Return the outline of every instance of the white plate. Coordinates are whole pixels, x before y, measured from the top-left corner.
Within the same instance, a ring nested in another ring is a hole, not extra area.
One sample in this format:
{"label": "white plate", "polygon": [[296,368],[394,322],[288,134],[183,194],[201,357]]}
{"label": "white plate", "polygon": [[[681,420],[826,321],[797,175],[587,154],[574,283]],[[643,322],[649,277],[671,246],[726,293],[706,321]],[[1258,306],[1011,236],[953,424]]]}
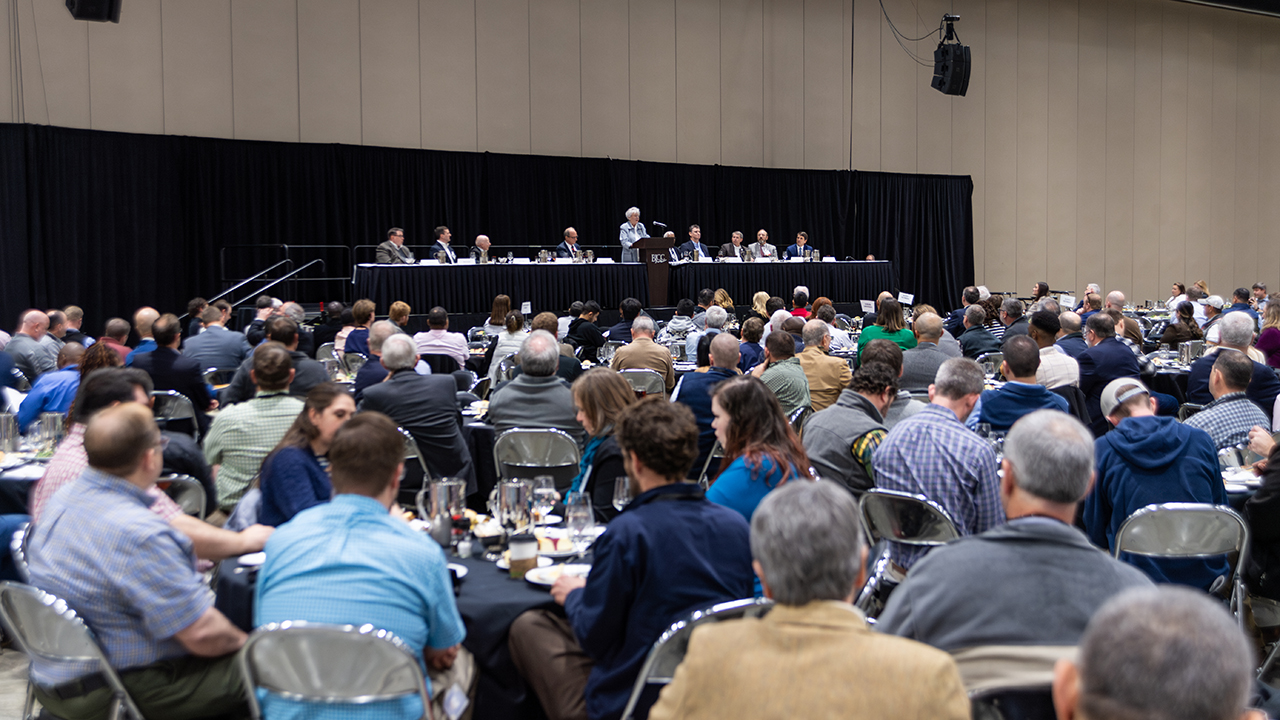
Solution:
{"label": "white plate", "polygon": [[564,564],[543,568],[530,569],[525,576],[526,581],[538,585],[550,587],[562,575],[586,577],[590,571],[591,566],[586,564]]}
{"label": "white plate", "polygon": [[239,564],[243,566],[260,566],[265,563],[266,555],[264,552],[257,552],[243,555],[239,557]]}
{"label": "white plate", "polygon": [[537,525],[552,525],[557,524],[563,521],[563,517],[555,514],[548,514],[538,521]]}
{"label": "white plate", "polygon": [[[538,561],[538,567],[550,567],[553,563],[552,559],[544,554],[540,554]],[[499,570],[510,570],[510,565],[509,560],[505,557],[502,557],[495,563]]]}
{"label": "white plate", "polygon": [[447,567],[455,572],[459,579],[463,578],[468,574],[469,570],[466,566],[456,563],[448,563]]}

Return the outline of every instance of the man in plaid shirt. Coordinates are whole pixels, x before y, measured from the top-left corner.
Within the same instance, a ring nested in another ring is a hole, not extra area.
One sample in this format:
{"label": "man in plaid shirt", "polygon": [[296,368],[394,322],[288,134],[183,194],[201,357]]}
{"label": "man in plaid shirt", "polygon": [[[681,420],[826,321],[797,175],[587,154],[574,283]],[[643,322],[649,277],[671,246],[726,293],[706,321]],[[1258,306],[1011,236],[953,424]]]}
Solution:
{"label": "man in plaid shirt", "polygon": [[1242,352],[1219,352],[1210,373],[1209,388],[1215,400],[1185,422],[1187,426],[1206,430],[1218,450],[1247,443],[1249,430],[1256,426],[1269,427],[1269,421],[1265,413],[1250,399],[1245,392],[1252,378],[1253,361]]}

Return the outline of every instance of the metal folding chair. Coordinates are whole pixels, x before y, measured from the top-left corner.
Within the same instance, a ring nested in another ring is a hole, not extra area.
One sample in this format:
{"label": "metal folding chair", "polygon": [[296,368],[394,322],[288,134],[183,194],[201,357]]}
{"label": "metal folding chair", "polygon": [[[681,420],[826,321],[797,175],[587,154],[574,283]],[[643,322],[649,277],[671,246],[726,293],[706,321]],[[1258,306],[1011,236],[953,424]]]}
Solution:
{"label": "metal folding chair", "polygon": [[798,435],[802,435],[804,425],[805,425],[814,412],[811,406],[802,406],[793,411],[788,418],[788,420],[794,432]]}
{"label": "metal folding chair", "polygon": [[238,655],[241,671],[244,677],[252,718],[261,719],[262,711],[255,691],[258,687],[293,700],[329,705],[362,705],[418,695],[423,703],[422,719],[429,718],[430,700],[418,659],[409,647],[391,632],[369,626],[311,624],[300,620],[270,624],[253,631]]}
{"label": "metal folding chair", "polygon": [[169,429],[169,424],[176,421],[187,420],[192,437],[198,440],[199,431],[195,409],[191,400],[184,395],[174,390],[156,390],[151,393],[153,400],[153,414],[162,429]]}
{"label": "metal folding chair", "polygon": [[206,383],[212,385],[224,385],[229,383],[234,376],[235,370],[226,370],[213,367],[209,367],[203,373],[203,377]]}
{"label": "metal folding chair", "polygon": [[567,489],[579,470],[580,454],[576,443],[570,435],[559,429],[536,429],[514,428],[497,436],[494,446],[494,460],[500,479],[523,478],[545,475],[553,476],[557,490]]}
{"label": "metal folding chair", "polygon": [[971,710],[973,720],[1055,720],[1055,711],[1053,703],[1051,687],[1018,687],[987,690],[970,694]]}
{"label": "metal folding chair", "polygon": [[[0,618],[7,632],[31,659],[51,663],[94,663],[113,692],[108,714],[109,720],[145,720],[87,626],[63,600],[25,584],[4,581],[0,583]],[[34,720],[34,685],[29,676],[22,720]]]}
{"label": "metal folding chair", "polygon": [[520,362],[517,354],[513,353],[505,356],[498,361],[497,376],[498,382],[507,381],[513,377],[515,369],[519,366]]}
{"label": "metal folding chair", "polygon": [[30,582],[28,551],[32,526],[30,522],[21,525],[14,533],[10,541],[11,554],[14,560],[16,570],[24,582]]}
{"label": "metal folding chair", "polygon": [[638,394],[649,395],[660,395],[665,396],[666,392],[664,377],[652,369],[636,368],[620,370],[619,374],[627,381]]}
{"label": "metal folding chair", "polygon": [[405,441],[405,448],[404,461],[417,460],[422,470],[424,478],[424,483],[430,479],[431,475],[424,457],[423,457],[415,440],[411,433],[403,428],[398,428],[404,437]]}
{"label": "metal folding chair", "polygon": [[189,475],[181,474],[170,474],[159,478],[156,485],[161,489],[182,508],[185,513],[203,520],[206,516],[207,510],[207,495],[204,486],[197,480]]}
{"label": "metal folding chair", "polygon": [[[953,521],[942,506],[922,495],[882,489],[872,488],[863,493],[859,501],[859,509],[864,530],[868,534],[869,544],[873,545],[882,539],[904,545],[930,547],[942,545],[960,536]],[[870,618],[876,617],[898,582],[890,577],[891,563],[887,544],[860,592],[855,604]]]}
{"label": "metal folding chair", "polygon": [[368,362],[369,358],[361,353],[348,351],[343,354],[342,359],[342,363],[345,371],[352,376],[356,375],[361,367]]}
{"label": "metal folding chair", "polygon": [[725,457],[725,451],[721,443],[717,440],[714,444],[712,449],[705,461],[698,479],[698,484],[705,490],[709,488],[710,483],[708,475],[713,461],[721,459]]}
{"label": "metal folding chair", "polygon": [[316,360],[323,362],[325,360],[332,360],[337,359],[335,343],[330,342],[321,345],[316,352]]}
{"label": "metal folding chair", "polygon": [[1204,405],[1192,403],[1184,403],[1179,408],[1177,414],[1177,418],[1180,422],[1184,422],[1189,418],[1204,409]]}
{"label": "metal folding chair", "polygon": [[647,686],[663,686],[671,682],[678,666],[686,655],[690,636],[697,627],[706,624],[749,617],[761,618],[773,608],[773,601],[765,598],[750,598],[720,603],[693,612],[670,626],[654,643],[638,675],[631,694],[622,716],[622,720],[631,720]]}

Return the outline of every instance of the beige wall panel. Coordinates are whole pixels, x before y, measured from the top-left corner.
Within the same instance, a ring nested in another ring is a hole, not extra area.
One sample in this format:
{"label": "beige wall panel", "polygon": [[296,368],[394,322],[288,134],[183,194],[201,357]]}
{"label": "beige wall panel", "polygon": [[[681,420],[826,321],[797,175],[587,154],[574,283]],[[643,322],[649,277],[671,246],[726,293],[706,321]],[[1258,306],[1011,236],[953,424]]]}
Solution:
{"label": "beige wall panel", "polygon": [[882,40],[882,16],[877,0],[853,0],[853,36],[852,47],[854,70],[852,85],[852,165],[855,170],[876,171],[881,170],[881,105],[880,101]]}
{"label": "beige wall panel", "polygon": [[[1236,171],[1234,273],[1233,286],[1249,287],[1264,277],[1258,274],[1257,257],[1259,244],[1258,227],[1260,124],[1260,25],[1244,15],[1236,18],[1239,33],[1238,56]],[[1273,119],[1268,121],[1272,142],[1276,139]],[[1269,86],[1265,92],[1272,93],[1276,91],[1276,86]],[[1273,197],[1268,200],[1272,202],[1278,199]]]}
{"label": "beige wall panel", "polygon": [[1076,280],[1077,170],[1079,38],[1079,0],[1052,0],[1049,5],[1048,94],[1046,177],[1047,207],[1047,270],[1045,279],[1053,290],[1074,290],[1079,286]]}
{"label": "beige wall panel", "polygon": [[726,165],[759,166],[763,164],[763,126],[764,98],[763,94],[764,70],[762,47],[763,41],[763,0],[721,0],[720,43],[720,138],[721,162]]}
{"label": "beige wall panel", "polygon": [[986,214],[985,283],[992,292],[1017,292],[1017,166],[1018,158],[1017,135],[1017,78],[1018,44],[1017,33],[1019,9],[1017,0],[990,0],[987,4],[986,45],[986,126],[985,208]]}
{"label": "beige wall panel", "polygon": [[1019,294],[1026,293],[1031,284],[1047,278],[1047,258],[1048,102],[1049,5],[1042,0],[1023,0],[1018,6],[1017,93],[1017,249],[1017,275],[1014,288]]}
{"label": "beige wall panel", "polygon": [[646,0],[632,3],[629,8],[630,62],[631,154],[634,159],[671,162],[677,160],[676,143],[676,55],[675,0]]}
{"label": "beige wall panel", "polygon": [[842,95],[841,105],[842,117],[842,135],[843,155],[845,159],[844,169],[852,169],[852,82],[853,0],[842,0],[841,41],[841,62],[842,79],[841,83]]}
{"label": "beige wall panel", "polygon": [[361,101],[363,143],[369,145],[418,148],[422,146],[420,108],[419,0],[377,0],[360,3]]}
{"label": "beige wall panel", "polygon": [[1134,66],[1135,18],[1133,0],[1111,0],[1108,5],[1106,142],[1106,199],[1105,206],[1106,238],[1104,282],[1104,293],[1116,289],[1127,290],[1132,287],[1133,276],[1134,186],[1134,137],[1135,89]]}
{"label": "beige wall panel", "polygon": [[510,153],[529,153],[531,144],[530,126],[529,27],[528,0],[476,0],[476,52],[477,130],[479,150]]}
{"label": "beige wall panel", "polygon": [[10,36],[13,28],[11,3],[15,0],[0,0],[0,122],[14,122],[16,113],[15,87],[12,81],[12,72]]}
{"label": "beige wall panel", "polygon": [[804,166],[804,0],[764,0],[764,127],[763,131],[764,153],[764,166],[769,167],[800,168]]}
{"label": "beige wall panel", "polygon": [[359,5],[348,0],[307,0],[299,5],[298,29],[300,138],[304,142],[360,144],[362,140]]}
{"label": "beige wall panel", "polygon": [[231,13],[234,125],[235,137],[239,139],[282,141],[298,141],[300,137],[299,121],[298,24],[296,0],[233,0]]}
{"label": "beige wall panel", "polygon": [[676,51],[676,160],[683,163],[717,164],[721,162],[721,118],[720,8],[718,0],[675,0]]}
{"label": "beige wall panel", "polygon": [[132,0],[122,9],[121,23],[88,23],[92,129],[160,134],[165,131],[164,124],[160,0]]}
{"label": "beige wall panel", "polygon": [[1139,0],[1135,7],[1134,101],[1133,264],[1133,281],[1124,291],[1130,301],[1140,303],[1147,299],[1155,301],[1169,296],[1159,294],[1163,289],[1159,280],[1161,159],[1160,154],[1162,47],[1161,3],[1154,0]]}
{"label": "beige wall panel", "polygon": [[45,3],[37,2],[24,9],[33,9],[38,30],[40,55],[37,67],[42,73],[37,79],[42,81],[48,106],[48,120],[50,124],[67,127],[91,128],[88,45],[88,23],[73,19],[62,3]]}
{"label": "beige wall panel", "polygon": [[421,95],[422,143],[424,148],[464,151],[477,151],[476,16],[475,0],[420,0],[420,13]]}
{"label": "beige wall panel", "polygon": [[49,124],[49,114],[45,82],[40,81],[44,73],[40,62],[41,54],[38,50],[38,26],[36,17],[32,13],[30,4],[21,0],[14,0],[17,4],[17,28],[14,32],[14,53],[18,65],[17,72],[20,76],[16,90],[15,105],[16,118],[21,122]]}
{"label": "beige wall panel", "polygon": [[[1256,274],[1266,282],[1271,293],[1280,292],[1280,202],[1275,202],[1280,196],[1280,143],[1275,141],[1274,129],[1264,122],[1263,126],[1267,133],[1259,148],[1259,196],[1258,217],[1259,233]],[[1260,117],[1264,119],[1280,117],[1280,94],[1270,91],[1280,86],[1280,43],[1275,36],[1275,26],[1268,25],[1262,35],[1264,40],[1261,51],[1260,70]]]}
{"label": "beige wall panel", "polygon": [[[917,172],[918,153],[917,108],[918,104],[917,71],[920,65],[899,46],[888,23],[884,21],[881,25],[881,170],[888,172]],[[916,38],[922,33],[916,33],[915,10],[910,0],[885,0],[884,6],[890,18],[903,34]],[[907,43],[914,51],[918,43]]]}
{"label": "beige wall panel", "polygon": [[1077,265],[1075,292],[1080,296],[1088,283],[1104,284],[1106,233],[1105,212],[1106,206],[1107,18],[1107,0],[1079,0],[1079,41],[1077,167]]}
{"label": "beige wall panel", "polygon": [[1187,196],[1188,14],[1185,6],[1170,4],[1162,7],[1162,35],[1160,115],[1160,229],[1159,274],[1157,284],[1157,298],[1169,298],[1167,291],[1175,281],[1187,284],[1187,217],[1186,200]]}
{"label": "beige wall panel", "polygon": [[1213,21],[1214,40],[1212,86],[1213,90],[1211,182],[1210,243],[1212,248],[1210,288],[1226,297],[1236,285],[1233,251],[1235,243],[1236,224],[1235,200],[1237,189],[1236,165],[1237,115],[1237,61],[1238,29],[1234,17],[1228,14],[1215,14]]}
{"label": "beige wall panel", "polygon": [[592,0],[580,4],[581,21],[582,155],[591,157],[631,158],[631,100],[629,91],[630,57],[629,9],[627,0]]}
{"label": "beige wall panel", "polygon": [[970,46],[972,67],[969,87],[965,98],[952,101],[952,173],[971,176],[974,182],[973,213],[975,268],[975,283],[985,284],[985,204],[986,200],[985,177],[985,164],[986,60],[986,0],[955,0],[954,7],[965,25],[960,38]]}
{"label": "beige wall panel", "polygon": [[163,73],[165,132],[169,134],[229,138],[234,137],[232,69],[231,0],[162,0]]}
{"label": "beige wall panel", "polygon": [[1213,11],[1192,6],[1189,10],[1187,57],[1187,103],[1185,112],[1187,120],[1186,194],[1185,284],[1190,285],[1197,280],[1204,279],[1213,291],[1211,272],[1213,250],[1211,244],[1212,184],[1210,170],[1213,160],[1213,60],[1214,44],[1212,19]]}
{"label": "beige wall panel", "polygon": [[834,0],[811,1],[804,5],[804,113],[804,167],[815,169],[847,169],[849,164],[847,139],[849,135],[845,122],[845,73],[847,66],[843,49],[845,20],[844,3]]}
{"label": "beige wall panel", "polygon": [[579,6],[579,0],[538,0],[529,4],[530,68],[530,119],[531,151],[535,154],[578,156],[582,154],[582,99]]}
{"label": "beige wall panel", "polygon": [[[952,155],[951,118],[954,106],[970,100],[942,94],[931,86],[933,74],[932,57],[940,36],[935,34],[927,39],[913,44],[915,53],[929,62],[928,66],[916,65],[914,87],[916,94],[917,109],[916,118],[917,152],[916,171],[921,173],[948,174],[952,172]],[[936,20],[946,13],[952,12],[951,0],[918,0],[922,19],[916,18],[916,30],[910,37],[921,37],[936,27]],[[965,35],[962,28],[958,28],[963,39]],[[965,43],[972,43],[966,38]]]}

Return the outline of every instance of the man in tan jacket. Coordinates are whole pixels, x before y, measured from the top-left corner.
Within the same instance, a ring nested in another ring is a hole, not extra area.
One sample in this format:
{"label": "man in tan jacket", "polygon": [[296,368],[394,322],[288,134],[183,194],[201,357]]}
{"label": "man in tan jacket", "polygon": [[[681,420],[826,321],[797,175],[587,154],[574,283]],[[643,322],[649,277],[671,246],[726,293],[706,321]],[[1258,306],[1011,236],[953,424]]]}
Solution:
{"label": "man in tan jacket", "polygon": [[673,357],[668,349],[654,342],[656,327],[654,321],[648,316],[640,315],[633,320],[631,326],[632,341],[615,352],[611,366],[615,371],[627,369],[651,369],[663,376],[667,395],[671,392],[675,385],[675,377],[673,369]]}
{"label": "man in tan jacket", "polygon": [[766,616],[704,625],[693,632],[685,658],[649,715],[656,720],[683,718],[788,719],[805,717],[878,718],[947,720],[970,717],[970,706],[953,661],[946,654],[916,642],[873,633],[851,601],[863,583],[866,552],[853,495],[830,481],[788,483],[766,495],[753,516],[751,534],[753,563],[765,595],[777,602]]}
{"label": "man in tan jacket", "polygon": [[852,373],[846,360],[826,354],[831,344],[830,327],[824,322],[815,319],[807,321],[803,328],[801,337],[806,348],[796,356],[801,365],[808,380],[812,407],[815,413],[824,409],[835,403],[852,378]]}

